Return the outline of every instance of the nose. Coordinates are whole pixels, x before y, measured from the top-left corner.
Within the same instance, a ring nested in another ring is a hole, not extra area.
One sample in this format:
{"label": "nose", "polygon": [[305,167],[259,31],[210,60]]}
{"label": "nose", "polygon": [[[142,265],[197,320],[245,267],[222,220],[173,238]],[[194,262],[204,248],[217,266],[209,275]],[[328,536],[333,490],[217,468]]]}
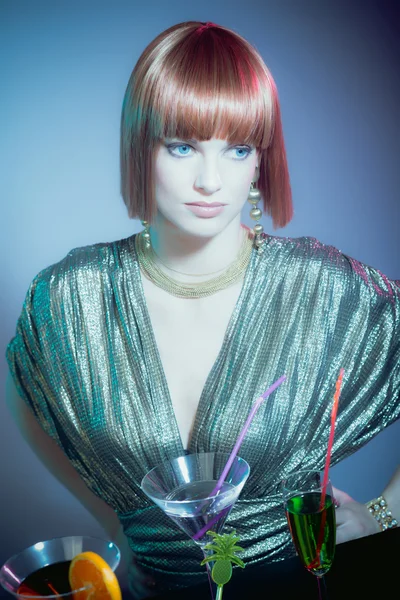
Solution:
{"label": "nose", "polygon": [[215,159],[211,160],[204,160],[204,161],[200,168],[195,181],[195,188],[205,195],[209,195],[214,193],[220,189],[222,184],[221,180]]}

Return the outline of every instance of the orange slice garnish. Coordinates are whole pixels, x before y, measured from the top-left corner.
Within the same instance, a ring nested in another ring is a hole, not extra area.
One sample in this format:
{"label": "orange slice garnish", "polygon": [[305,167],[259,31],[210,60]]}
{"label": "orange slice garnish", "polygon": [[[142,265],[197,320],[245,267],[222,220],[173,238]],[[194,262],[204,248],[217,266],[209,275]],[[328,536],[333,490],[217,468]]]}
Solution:
{"label": "orange slice garnish", "polygon": [[85,590],[73,594],[75,600],[122,600],[121,590],[116,575],[105,560],[97,554],[90,551],[78,554],[71,562],[69,572],[69,582],[72,590],[77,590],[87,586]]}

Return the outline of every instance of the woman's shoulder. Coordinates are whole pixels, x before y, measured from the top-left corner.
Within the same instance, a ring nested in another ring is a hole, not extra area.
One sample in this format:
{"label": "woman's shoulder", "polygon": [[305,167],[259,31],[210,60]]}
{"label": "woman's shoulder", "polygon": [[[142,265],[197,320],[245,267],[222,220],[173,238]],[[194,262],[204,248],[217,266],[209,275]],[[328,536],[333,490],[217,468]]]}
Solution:
{"label": "woman's shoulder", "polygon": [[52,275],[64,275],[69,273],[90,272],[99,272],[108,271],[119,267],[123,256],[131,252],[134,235],[117,241],[96,243],[71,249],[61,260],[53,264],[43,271],[50,271]]}
{"label": "woman's shoulder", "polygon": [[105,280],[109,280],[111,276],[120,270],[124,269],[126,259],[133,256],[132,249],[134,236],[111,242],[103,242],[79,247],[72,249],[60,260],[42,269],[34,278],[29,286],[28,297],[35,298],[36,302],[42,303],[70,296],[78,297],[80,293],[91,294],[104,288]]}
{"label": "woman's shoulder", "polygon": [[329,277],[331,282],[344,283],[351,286],[358,286],[374,296],[387,297],[400,301],[400,280],[391,279],[378,269],[368,265],[348,255],[332,245],[326,244],[314,237],[307,236],[295,238],[275,236],[266,236],[265,240],[268,251],[264,252],[265,260],[269,258],[280,263],[285,272],[296,272],[303,277],[318,279]]}
{"label": "woman's shoulder", "polygon": [[320,277],[321,273],[342,276],[350,273],[350,263],[348,257],[335,247],[324,243],[314,237],[306,236],[294,238],[295,237],[287,237],[266,235],[264,249],[261,254],[264,265],[272,264],[281,270],[282,274],[294,276],[297,275],[302,278]]}
{"label": "woman's shoulder", "polygon": [[298,260],[311,261],[315,262],[328,260],[334,263],[339,264],[346,259],[345,255],[335,247],[324,243],[314,237],[309,236],[295,237],[289,237],[266,235],[265,239],[267,247],[272,251]]}
{"label": "woman's shoulder", "polygon": [[41,280],[53,281],[60,279],[64,280],[69,278],[73,278],[81,274],[86,275],[92,274],[93,275],[110,272],[122,266],[123,258],[128,254],[132,255],[133,236],[126,238],[111,242],[102,242],[74,248],[69,251],[63,258],[40,271],[36,277]]}

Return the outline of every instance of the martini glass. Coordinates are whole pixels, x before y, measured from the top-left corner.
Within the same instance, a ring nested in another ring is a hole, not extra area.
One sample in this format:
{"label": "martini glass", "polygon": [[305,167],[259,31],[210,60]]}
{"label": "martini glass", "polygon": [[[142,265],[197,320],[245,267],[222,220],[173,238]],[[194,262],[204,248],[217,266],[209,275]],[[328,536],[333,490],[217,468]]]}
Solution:
{"label": "martini glass", "polygon": [[[250,473],[250,467],[244,459],[236,456],[220,488],[215,492],[216,484],[226,465],[230,456],[228,453],[195,453],[170,460],[158,465],[146,474],[141,483],[141,487],[145,494],[171,518],[202,550],[205,557],[207,553],[203,547],[212,540],[207,534],[208,530],[220,533],[228,516],[244,485]],[[212,597],[214,597],[213,587],[210,574],[212,566],[207,563],[207,569]]]}
{"label": "martini glass", "polygon": [[101,556],[114,572],[120,561],[120,552],[118,548],[113,542],[88,536],[67,536],[39,542],[10,557],[3,565],[0,570],[0,583],[5,590],[19,600],[50,600],[78,600],[80,592],[87,596],[91,584],[78,590],[71,590],[68,579],[69,564],[76,555],[82,552],[91,551]]}
{"label": "martini glass", "polygon": [[331,483],[328,478],[324,500],[322,500],[322,489],[323,473],[319,471],[307,470],[299,470],[288,475],[282,482],[284,505],[290,531],[298,556],[306,569],[317,577],[319,596],[320,600],[328,598],[324,575],[329,571],[334,559],[336,540],[336,524],[334,500]]}

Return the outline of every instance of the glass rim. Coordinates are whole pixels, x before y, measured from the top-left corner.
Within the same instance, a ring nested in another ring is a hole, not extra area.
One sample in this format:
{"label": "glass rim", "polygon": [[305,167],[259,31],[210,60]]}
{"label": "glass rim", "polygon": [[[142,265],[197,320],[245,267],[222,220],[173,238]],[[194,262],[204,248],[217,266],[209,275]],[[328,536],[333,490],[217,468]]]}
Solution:
{"label": "glass rim", "polygon": [[94,584],[89,584],[82,587],[74,589],[69,592],[46,595],[47,596],[42,595],[22,594],[5,587],[3,584],[4,579],[3,572],[4,567],[11,561],[16,559],[26,552],[35,550],[35,546],[38,544],[42,544],[75,538],[89,540],[87,541],[94,540],[111,544],[116,547],[118,558],[118,563],[113,571],[114,573],[120,563],[121,557],[121,553],[117,545],[111,540],[107,540],[95,536],[83,535],[71,535],[67,536],[59,536],[45,540],[40,540],[31,545],[26,547],[10,556],[0,567],[0,586],[16,598],[24,598],[33,600],[44,599],[68,598],[68,596],[91,589]]}
{"label": "glass rim", "polygon": [[[323,476],[324,472],[324,469],[300,469],[296,471],[291,471],[288,475],[281,480],[281,485],[282,491],[296,491],[299,486],[296,488],[286,487],[288,486],[284,484],[289,480],[289,478],[293,477],[297,475],[301,476],[303,474],[314,474],[319,473]],[[325,485],[332,485],[329,474]],[[317,489],[322,489],[323,485],[323,477],[321,478],[321,482]]]}
{"label": "glass rim", "polygon": [[[228,461],[231,454],[228,452],[220,452],[200,452],[178,456],[171,459],[168,459],[160,463],[148,471],[141,480],[140,487],[141,489],[148,497],[153,498],[172,505],[183,505],[187,506],[198,503],[202,500],[207,501],[212,500],[216,498],[220,499],[232,493],[231,489],[226,490],[223,492],[218,492],[215,494],[202,499],[184,500],[167,500],[164,496],[156,495],[149,496],[143,486],[143,482],[157,469],[183,458],[185,459],[201,455],[226,456]],[[240,456],[236,455],[232,463],[231,468],[236,460],[246,464],[248,475],[250,472],[250,466],[248,462]],[[238,485],[234,485],[234,489],[240,486]]]}

